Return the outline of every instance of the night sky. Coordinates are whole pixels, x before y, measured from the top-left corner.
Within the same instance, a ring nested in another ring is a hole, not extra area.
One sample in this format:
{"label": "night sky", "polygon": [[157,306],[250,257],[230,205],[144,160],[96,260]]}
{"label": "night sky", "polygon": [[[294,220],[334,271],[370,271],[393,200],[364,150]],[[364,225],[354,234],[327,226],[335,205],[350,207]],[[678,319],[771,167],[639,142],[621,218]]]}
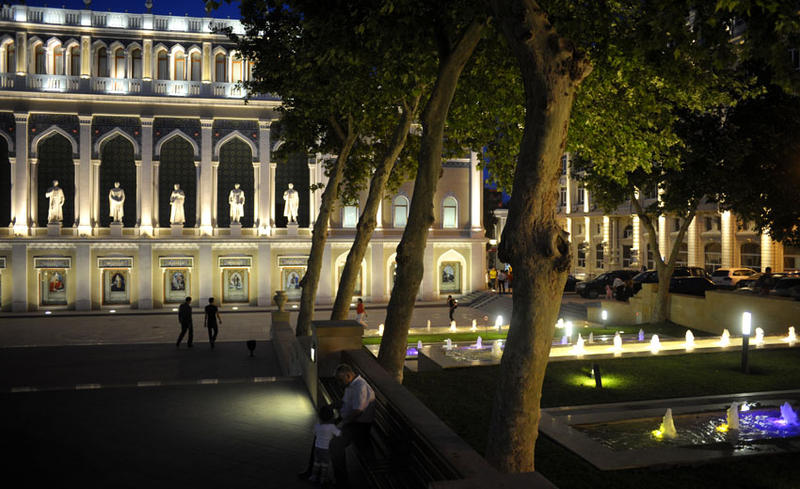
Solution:
{"label": "night sky", "polygon": [[[161,15],[175,15],[182,16],[187,14],[191,17],[206,17],[204,0],[153,0],[153,13]],[[91,10],[102,11],[126,11],[134,13],[142,13],[146,12],[145,0],[137,0],[120,2],[120,0],[92,0]],[[60,7],[79,10],[84,8],[83,0],[28,0],[26,4],[32,6],[41,6]],[[210,13],[210,17],[239,19],[239,0],[234,0],[229,4],[223,4],[220,8]]]}

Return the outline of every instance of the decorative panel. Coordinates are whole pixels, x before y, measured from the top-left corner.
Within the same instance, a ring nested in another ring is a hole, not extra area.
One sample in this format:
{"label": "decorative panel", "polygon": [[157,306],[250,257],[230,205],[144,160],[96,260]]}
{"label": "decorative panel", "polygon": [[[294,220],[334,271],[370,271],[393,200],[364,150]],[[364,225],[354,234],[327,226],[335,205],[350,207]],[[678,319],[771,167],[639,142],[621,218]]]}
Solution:
{"label": "decorative panel", "polygon": [[47,268],[62,269],[66,269],[71,268],[71,257],[34,257],[34,268],[39,269]]}
{"label": "decorative panel", "polygon": [[159,257],[159,266],[162,268],[193,268],[193,257]]}
{"label": "decorative panel", "polygon": [[184,204],[184,211],[186,220],[184,227],[194,227],[196,222],[197,176],[192,145],[180,136],[175,136],[163,144],[161,151],[161,158],[159,168],[159,226],[164,227],[170,227],[170,207],[169,202],[174,184],[179,184],[186,196]]}
{"label": "decorative panel", "polygon": [[137,190],[136,168],[134,160],[134,149],[132,143],[120,135],[104,142],[101,151],[101,164],[99,170],[99,206],[100,212],[99,219],[101,227],[108,227],[111,221],[109,213],[110,205],[108,196],[109,190],[114,187],[114,182],[120,182],[120,186],[125,192],[125,196],[123,222],[125,227],[134,227],[136,223],[136,208]]}
{"label": "decorative panel", "polygon": [[75,197],[74,178],[75,168],[72,151],[72,145],[66,138],[59,134],[53,134],[38,143],[38,156],[37,173],[38,185],[37,192],[38,208],[37,225],[46,228],[48,221],[49,200],[45,196],[48,188],[52,187],[52,181],[57,180],[64,193],[65,201],[62,208],[63,218],[62,224],[66,227],[72,226],[74,222],[74,201]]}
{"label": "decorative panel", "polygon": [[230,267],[245,268],[250,268],[252,265],[252,257],[219,257],[219,267],[222,268]]}
{"label": "decorative panel", "polygon": [[98,268],[133,268],[133,257],[98,257]]}
{"label": "decorative panel", "polygon": [[220,162],[217,175],[218,194],[217,199],[217,227],[226,227],[230,226],[230,205],[228,201],[230,191],[234,188],[234,183],[239,183],[245,195],[244,214],[240,221],[243,227],[253,227],[254,199],[254,169],[252,163],[252,152],[249,146],[239,139],[231,139],[220,148]]}

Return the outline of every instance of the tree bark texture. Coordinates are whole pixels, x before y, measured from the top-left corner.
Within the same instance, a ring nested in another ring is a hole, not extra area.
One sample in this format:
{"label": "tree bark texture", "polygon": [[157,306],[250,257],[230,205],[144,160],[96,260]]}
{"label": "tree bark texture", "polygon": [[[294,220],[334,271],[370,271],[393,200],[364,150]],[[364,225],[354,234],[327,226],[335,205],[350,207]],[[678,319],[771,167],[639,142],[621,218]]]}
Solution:
{"label": "tree bark texture", "polygon": [[499,248],[499,257],[513,267],[514,275],[513,309],[508,336],[498,375],[486,451],[487,460],[502,472],[534,471],[534,450],[539,424],[541,391],[564,286],[572,262],[567,234],[562,230],[554,215],[558,195],[561,158],[564,153],[571,110],[578,85],[591,72],[591,66],[568,41],[558,35],[537,3],[529,0],[502,1],[493,0],[491,4],[498,24],[518,61],[525,89],[526,110],[524,130],[514,180],[507,221]]}
{"label": "tree bark texture", "polygon": [[[377,361],[398,381],[402,381],[409,326],[424,270],[423,262],[429,227],[434,223],[433,201],[441,171],[443,140],[446,118],[462,71],[480,40],[486,22],[475,20],[466,29],[452,50],[440,58],[437,78],[422,115],[423,132],[414,189],[406,227],[396,251],[397,273],[387,309],[386,321]],[[427,273],[436,273],[432,269]]]}
{"label": "tree bark texture", "polygon": [[382,160],[373,173],[370,183],[368,195],[361,215],[359,219],[353,244],[348,254],[339,283],[331,317],[332,320],[347,320],[350,305],[361,265],[373,232],[377,224],[377,212],[384,195],[386,185],[392,170],[406,142],[411,125],[416,115],[420,98],[419,94],[411,101],[411,105],[404,105],[389,147]]}
{"label": "tree bark texture", "polygon": [[654,252],[654,261],[658,277],[658,288],[650,319],[650,323],[660,323],[668,320],[669,290],[670,281],[673,275],[679,250],[689,226],[694,218],[698,206],[694,205],[692,210],[679,229],[675,242],[669,254],[669,258],[665,261],[661,255],[658,240],[658,233],[652,217],[646,213],[634,195],[631,201],[638,215],[648,232],[648,241]]}
{"label": "tree bark texture", "polygon": [[329,219],[334,205],[338,197],[339,188],[342,178],[344,166],[348,158],[356,139],[356,134],[349,120],[346,131],[335,122],[331,121],[342,141],[341,148],[322,195],[320,208],[314,224],[312,236],[312,244],[306,271],[300,283],[302,289],[299,310],[296,327],[296,336],[306,336],[311,334],[311,322],[313,317],[323,258],[324,250],[326,244]]}

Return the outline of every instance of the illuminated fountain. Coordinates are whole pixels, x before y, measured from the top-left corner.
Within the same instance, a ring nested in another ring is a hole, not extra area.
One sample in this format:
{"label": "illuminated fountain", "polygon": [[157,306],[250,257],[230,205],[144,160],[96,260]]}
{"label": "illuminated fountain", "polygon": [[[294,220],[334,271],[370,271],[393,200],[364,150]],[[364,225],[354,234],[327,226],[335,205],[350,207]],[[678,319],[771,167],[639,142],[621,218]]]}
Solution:
{"label": "illuminated fountain", "polygon": [[457,332],[456,331],[456,323],[455,321],[451,321],[450,324],[449,331],[453,333]]}
{"label": "illuminated fountain", "polygon": [[730,334],[727,328],[725,329],[724,329],[722,334],[718,343],[718,346],[723,347],[731,346],[730,345]]}
{"label": "illuminated fountain", "polygon": [[452,341],[450,338],[446,338],[445,341],[444,349],[447,350],[451,350],[453,347]]}
{"label": "illuminated fountain", "polygon": [[620,335],[619,332],[615,332],[615,334],[613,340],[613,345],[612,350],[615,355],[621,355],[622,351],[622,340]]}
{"label": "illuminated fountain", "polygon": [[672,412],[671,408],[667,408],[666,412],[663,418],[659,429],[653,431],[652,434],[655,438],[660,439],[665,438],[669,439],[673,439],[677,437],[677,433],[672,416]]}
{"label": "illuminated fountain", "polygon": [[798,425],[798,418],[797,413],[793,410],[791,406],[788,402],[784,402],[780,407],[781,416],[779,421],[778,419],[778,423],[784,425]]}
{"label": "illuminated fountain", "polygon": [[735,402],[731,404],[731,405],[726,412],[726,417],[728,430],[734,430],[738,431],[740,429],[739,416],[738,404]]}
{"label": "illuminated fountain", "polygon": [[503,351],[503,345],[502,340],[495,340],[492,345],[491,352],[492,357],[496,359],[500,359],[502,357]]}
{"label": "illuminated fountain", "polygon": [[588,338],[588,342],[589,344],[593,344],[594,342],[593,332],[590,331],[589,337]]}
{"label": "illuminated fountain", "polygon": [[585,353],[584,342],[584,341],[580,333],[579,332],[578,337],[576,343],[572,348],[571,351],[576,355],[580,357],[581,356]]}
{"label": "illuminated fountain", "polygon": [[479,336],[478,335],[475,345],[472,347],[475,349],[482,349],[482,338]]}
{"label": "illuminated fountain", "polygon": [[653,334],[651,338],[650,345],[650,349],[651,353],[656,354],[660,351],[661,347],[661,344],[659,338],[657,334]]}
{"label": "illuminated fountain", "polygon": [[753,340],[754,345],[758,347],[763,346],[764,344],[764,333],[763,329],[759,327],[755,329],[755,336]]}
{"label": "illuminated fountain", "polygon": [[498,315],[495,322],[495,328],[499,331],[501,330],[503,322],[503,317],[502,315]]}
{"label": "illuminated fountain", "polygon": [[797,339],[794,326],[790,326],[788,330],[788,334],[784,341],[788,342],[792,346],[796,341],[797,343]]}
{"label": "illuminated fountain", "polygon": [[643,342],[645,337],[645,334],[642,328],[641,330],[641,327],[638,333],[638,340],[639,342]]}
{"label": "illuminated fountain", "polygon": [[684,343],[686,352],[687,351],[692,351],[694,348],[694,336],[691,330],[687,330],[685,336],[685,343]]}
{"label": "illuminated fountain", "polygon": [[384,332],[384,325],[382,322],[378,327],[378,334],[379,336],[383,336]]}
{"label": "illuminated fountain", "polygon": [[430,319],[428,320],[427,321],[427,331],[430,332],[431,328],[431,323]]}
{"label": "illuminated fountain", "polygon": [[418,352],[420,350],[422,350],[423,346],[423,344],[421,340],[418,340],[417,345]]}
{"label": "illuminated fountain", "polygon": [[472,321],[471,330],[472,332],[476,332],[477,330],[477,323],[476,319],[473,319]]}

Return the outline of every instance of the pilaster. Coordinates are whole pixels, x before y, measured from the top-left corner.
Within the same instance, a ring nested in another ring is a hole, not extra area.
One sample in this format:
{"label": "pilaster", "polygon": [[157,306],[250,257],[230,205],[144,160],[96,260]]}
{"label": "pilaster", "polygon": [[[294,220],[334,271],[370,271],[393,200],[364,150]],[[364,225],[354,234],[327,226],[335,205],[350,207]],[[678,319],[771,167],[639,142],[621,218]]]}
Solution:
{"label": "pilaster", "polygon": [[371,281],[371,293],[370,302],[377,303],[381,303],[386,302],[386,281],[392,279],[385,277],[386,269],[384,261],[384,243],[373,242],[370,244],[371,254],[371,271],[370,275]]}
{"label": "pilaster", "polygon": [[143,39],[142,60],[143,64],[142,69],[142,76],[144,81],[151,81],[153,78],[152,70],[153,72],[152,43],[153,43],[152,39]]}
{"label": "pilaster", "polygon": [[92,116],[79,115],[80,129],[79,154],[79,163],[75,173],[78,178],[75,187],[76,199],[75,208],[80,210],[76,214],[76,219],[78,222],[78,231],[81,236],[89,236],[92,232],[91,214],[92,204],[92,196],[96,189],[91,186],[91,169],[92,164],[91,159],[91,136]]}
{"label": "pilaster", "polygon": [[331,243],[327,242],[323,251],[322,262],[317,296],[316,299],[317,304],[328,304],[332,303],[332,282],[338,278],[333,276],[331,254]]}
{"label": "pilaster", "polygon": [[721,237],[721,267],[725,268],[734,267],[734,232],[732,215],[730,211],[724,211],[721,215],[721,227],[720,231]]}
{"label": "pilaster", "polygon": [[28,143],[27,139],[29,114],[26,112],[22,113],[15,113],[15,143],[16,155],[14,167],[12,190],[12,195],[14,207],[14,212],[13,216],[14,224],[14,234],[24,236],[28,235],[29,225],[33,224],[29,221],[30,210],[29,191],[28,193],[29,185],[30,166],[28,158]]}
{"label": "pilaster", "polygon": [[[487,283],[485,279],[487,270],[485,246],[482,241],[474,241],[471,246],[471,256],[468,263],[471,271],[470,289],[464,291],[465,293],[478,290],[482,290],[486,287]],[[438,276],[438,269],[435,274]]]}
{"label": "pilaster", "polygon": [[74,272],[75,274],[75,287],[76,291],[75,302],[75,309],[78,311],[87,311],[91,310],[91,294],[92,290],[91,283],[91,249],[89,243],[81,243],[76,246],[75,256],[76,256]]}
{"label": "pilaster", "polygon": [[[208,302],[208,298],[213,296],[213,284],[215,283],[212,272],[213,268],[212,249],[210,244],[200,244],[198,254],[199,293],[198,305],[204,307]],[[219,297],[217,303],[222,302]]]}
{"label": "pilaster", "polygon": [[81,36],[80,49],[81,53],[80,68],[80,76],[84,79],[91,79],[91,36],[87,35]]}
{"label": "pilaster", "polygon": [[429,301],[433,301],[437,300],[436,280],[438,272],[435,269],[433,242],[428,241],[424,251],[423,263],[425,274],[424,272],[420,293],[422,300]]}
{"label": "pilaster", "polygon": [[148,242],[138,244],[138,256],[137,279],[139,291],[138,296],[138,309],[143,310],[148,310],[153,308],[153,304],[152,293],[153,289],[152,282],[153,275],[152,264],[152,245]]}
{"label": "pilaster", "polygon": [[12,299],[12,312],[24,312],[28,311],[28,301],[27,297],[28,283],[28,273],[27,244],[13,243],[11,253],[11,269],[13,281],[14,282],[11,293]]}
{"label": "pilaster", "polygon": [[483,178],[479,166],[478,156],[476,152],[470,152],[470,225],[473,236],[480,236],[483,232],[483,228],[481,222]]}
{"label": "pilaster", "polygon": [[698,239],[697,224],[698,218],[694,217],[687,230],[687,240],[688,266],[703,266],[699,257],[698,248]]}
{"label": "pilaster", "polygon": [[274,229],[275,225],[276,211],[275,213],[276,204],[276,200],[275,177],[277,164],[270,161],[269,166],[268,197],[269,201],[268,210],[269,219],[268,217],[268,225],[270,229]]}
{"label": "pilaster", "polygon": [[768,233],[762,233],[760,237],[761,267],[762,273],[767,267],[771,267],[773,272],[777,270],[775,258],[775,245]]}
{"label": "pilaster", "polygon": [[270,306],[272,298],[272,287],[271,283],[272,269],[271,243],[259,243],[258,247],[257,256],[258,266],[260,271],[257,275],[257,287],[258,293],[257,304],[260,308]]}
{"label": "pilaster", "polygon": [[273,171],[271,161],[271,121],[259,120],[259,150],[258,159],[260,163],[260,171],[257,172],[259,178],[257,183],[258,193],[256,221],[258,224],[258,235],[270,236],[273,219],[272,221],[272,215],[274,207],[274,202],[272,199]]}
{"label": "pilaster", "polygon": [[[140,117],[142,132],[141,161],[141,186],[138,191],[138,198],[140,202],[141,209],[140,234],[151,236],[153,235],[154,214],[153,195],[157,191],[156,184],[154,180],[153,163],[153,117]],[[152,309],[152,299],[150,299],[150,306],[147,307]]]}
{"label": "pilaster", "polygon": [[200,231],[202,235],[209,236],[213,234],[212,219],[212,202],[216,193],[212,187],[212,156],[213,152],[212,141],[212,135],[213,119],[201,119],[201,149],[200,174]]}
{"label": "pilaster", "polygon": [[211,42],[202,42],[202,81],[204,84],[208,84],[212,82],[211,75],[213,67],[212,48]]}

